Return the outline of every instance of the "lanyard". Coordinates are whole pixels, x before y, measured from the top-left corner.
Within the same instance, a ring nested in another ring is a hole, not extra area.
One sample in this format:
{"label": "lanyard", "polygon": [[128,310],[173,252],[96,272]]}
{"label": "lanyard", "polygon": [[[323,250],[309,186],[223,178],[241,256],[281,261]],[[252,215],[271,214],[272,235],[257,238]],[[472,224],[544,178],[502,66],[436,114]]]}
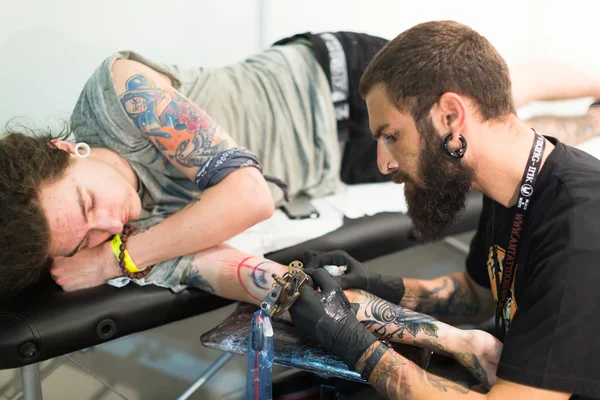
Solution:
{"label": "lanyard", "polygon": [[[510,232],[508,243],[506,247],[502,273],[502,279],[499,285],[496,276],[498,300],[496,307],[495,323],[497,335],[502,339],[506,333],[506,328],[502,316],[514,279],[515,263],[517,259],[517,251],[520,240],[526,213],[531,208],[530,203],[534,192],[534,188],[545,147],[545,140],[543,136],[534,131],[535,136],[529,156],[519,188],[518,199],[514,212],[513,223]],[[494,264],[499,261],[494,236],[495,203],[492,209],[492,233]],[[500,329],[500,323],[502,320],[502,332]]]}

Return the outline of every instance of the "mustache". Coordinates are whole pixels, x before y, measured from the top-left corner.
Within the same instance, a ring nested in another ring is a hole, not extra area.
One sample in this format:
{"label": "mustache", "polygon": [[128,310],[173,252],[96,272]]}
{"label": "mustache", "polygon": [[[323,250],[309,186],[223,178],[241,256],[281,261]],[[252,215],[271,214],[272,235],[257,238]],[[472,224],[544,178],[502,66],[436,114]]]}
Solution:
{"label": "mustache", "polygon": [[400,184],[408,182],[411,180],[408,174],[400,170],[398,170],[392,173],[392,181],[397,184]]}

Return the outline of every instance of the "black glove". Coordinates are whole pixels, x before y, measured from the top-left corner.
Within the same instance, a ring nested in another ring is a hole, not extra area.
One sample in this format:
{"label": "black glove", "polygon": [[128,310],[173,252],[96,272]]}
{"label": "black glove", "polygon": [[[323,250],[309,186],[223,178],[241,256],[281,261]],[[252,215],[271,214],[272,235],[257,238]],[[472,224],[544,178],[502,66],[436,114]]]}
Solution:
{"label": "black glove", "polygon": [[290,309],[291,320],[301,332],[319,343],[342,359],[351,370],[355,369],[356,364],[365,351],[378,339],[358,321],[349,301],[336,281],[323,268],[304,271],[311,276],[316,286],[321,288],[321,293],[307,285],[302,286],[299,291],[300,296]]}
{"label": "black glove", "polygon": [[368,270],[359,262],[343,251],[338,250],[329,252],[321,253],[314,251],[309,251],[304,254],[304,260],[305,268],[309,269],[314,268],[320,268],[326,265],[330,265],[341,266],[346,265],[347,269],[344,275],[333,278],[339,283],[342,289],[361,289],[396,305],[398,305],[404,294],[405,289],[403,279],[399,277],[391,276],[384,276]]}

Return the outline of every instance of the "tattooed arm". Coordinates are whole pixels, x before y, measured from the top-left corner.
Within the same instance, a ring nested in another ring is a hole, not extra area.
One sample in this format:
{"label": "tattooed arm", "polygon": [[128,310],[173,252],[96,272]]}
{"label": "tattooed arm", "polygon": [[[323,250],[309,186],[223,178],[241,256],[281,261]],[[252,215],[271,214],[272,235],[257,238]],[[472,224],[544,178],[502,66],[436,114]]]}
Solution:
{"label": "tattooed arm", "polygon": [[437,319],[453,325],[462,324],[477,324],[485,321],[493,316],[495,304],[490,290],[480,286],[469,277],[466,270],[431,280],[404,279],[405,287],[405,293],[400,303],[403,307],[432,316]]}
{"label": "tattooed arm", "polygon": [[[495,372],[502,345],[492,336],[486,332],[474,330],[461,330],[445,324],[430,317],[399,307],[361,290],[346,290],[345,294],[351,302],[360,305],[356,316],[364,326],[377,336],[392,342],[404,343],[428,349],[454,358],[463,365],[481,382],[489,386],[495,380]],[[221,245],[197,254],[194,259],[192,268],[182,280],[186,283],[222,297],[258,305],[272,288],[272,273],[282,276],[288,267],[260,257],[251,256],[225,245]]]}
{"label": "tattooed arm", "polygon": [[356,290],[352,292],[346,291],[346,295],[351,302],[360,305],[357,315],[358,320],[368,329],[379,338],[394,342],[409,344],[428,349],[455,359],[488,388],[495,382],[495,374],[502,347],[501,343],[491,335],[479,330],[461,330],[439,321],[431,317],[393,304],[361,290]]}
{"label": "tattooed arm", "polygon": [[[499,379],[489,392],[485,394],[472,391],[456,383],[426,372],[413,363],[392,350],[388,350],[379,361],[369,378],[369,383],[377,390],[389,399],[438,399],[442,400],[463,399],[485,399],[494,400],[509,399],[548,400],[567,400],[571,395],[553,391],[535,388],[522,385]],[[374,351],[379,343],[374,343],[363,355],[356,364],[356,371],[361,372],[365,367],[366,361]]]}
{"label": "tattooed arm", "polygon": [[[600,98],[600,75],[590,73],[581,69],[561,64],[542,61],[538,61],[529,63],[516,65],[510,69],[512,83],[513,97],[517,108],[523,106],[532,101],[565,100],[586,97]],[[550,115],[545,115],[532,118],[528,120],[533,128],[544,134],[556,137],[563,143],[574,146],[600,134],[600,110],[593,106],[585,115],[565,117]]]}
{"label": "tattooed arm", "polygon": [[[198,172],[215,154],[237,146],[231,137],[214,121],[199,108],[171,86],[170,80],[165,76],[138,62],[127,60],[118,60],[113,66],[114,83],[122,105],[134,125],[150,140],[175,167],[192,181]],[[138,267],[143,268],[160,262],[207,249],[219,244],[272,215],[273,203],[270,192],[262,175],[256,168],[239,168],[216,185],[204,191],[196,201],[144,232],[130,238],[128,250]]]}
{"label": "tattooed arm", "polygon": [[[532,101],[564,100],[587,97],[600,99],[600,75],[566,65],[549,62],[537,61],[511,67],[511,76],[514,102],[517,108],[523,106]],[[563,143],[574,146],[600,134],[600,112],[599,107],[592,107],[585,115],[568,117],[548,115],[535,117],[528,120],[532,127],[540,132],[557,138]]]}

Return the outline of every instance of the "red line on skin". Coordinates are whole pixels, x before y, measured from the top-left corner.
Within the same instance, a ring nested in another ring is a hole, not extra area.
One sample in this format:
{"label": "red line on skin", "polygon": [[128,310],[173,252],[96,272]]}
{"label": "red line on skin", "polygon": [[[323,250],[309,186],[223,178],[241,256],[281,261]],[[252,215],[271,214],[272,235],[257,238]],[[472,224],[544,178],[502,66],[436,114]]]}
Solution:
{"label": "red line on skin", "polygon": [[250,292],[244,284],[241,275],[241,270],[244,266],[249,268],[253,268],[253,267],[245,265],[243,263],[254,256],[250,256],[245,258],[238,264],[237,269],[238,280],[243,288],[247,293],[247,294],[258,301],[260,301],[260,299],[255,296],[251,293]]}
{"label": "red line on skin", "polygon": [[[253,274],[257,271],[263,272],[264,273],[269,272],[265,269],[261,268],[259,268],[260,263],[256,266],[249,265],[245,264],[242,263],[253,256],[246,258],[236,265],[235,261],[234,263],[229,263],[229,265],[225,264],[228,266],[235,267],[238,271],[239,272],[239,269],[243,267],[245,268],[249,268],[253,269],[252,275]],[[235,277],[231,277],[230,279],[235,279]]]}

